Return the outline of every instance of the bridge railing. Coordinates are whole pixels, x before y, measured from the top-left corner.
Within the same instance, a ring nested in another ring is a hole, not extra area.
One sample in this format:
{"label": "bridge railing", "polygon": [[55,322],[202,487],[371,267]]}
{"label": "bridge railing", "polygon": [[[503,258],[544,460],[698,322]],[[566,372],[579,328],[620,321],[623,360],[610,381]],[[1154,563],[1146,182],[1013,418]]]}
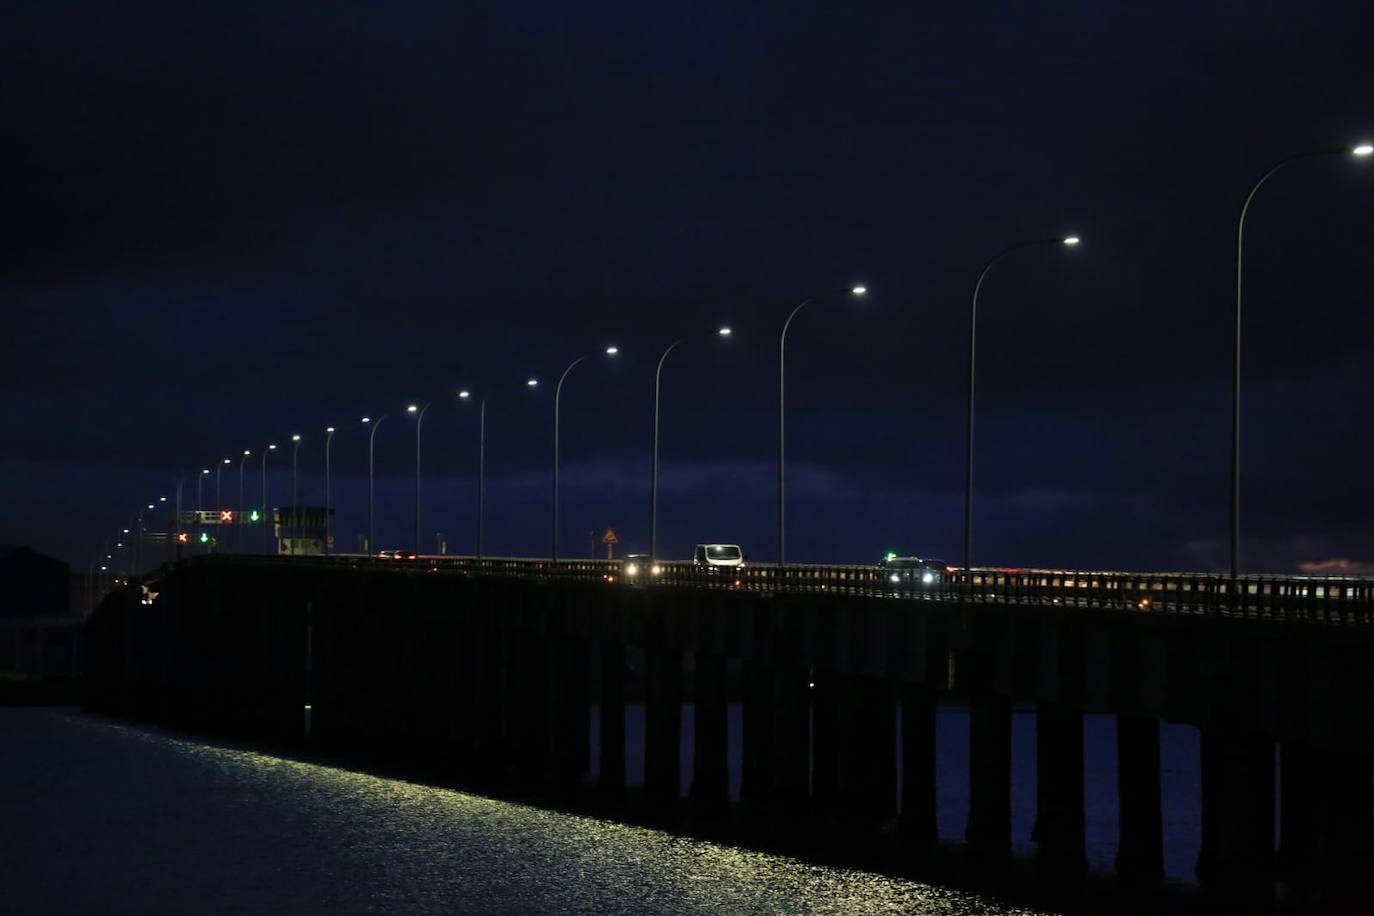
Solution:
{"label": "bridge railing", "polygon": [[697,566],[687,561],[634,562],[619,560],[551,560],[546,558],[434,556],[405,559],[347,554],[324,557],[220,556],[198,557],[191,562],[250,561],[274,564],[393,568],[415,571],[544,580],[595,582],[618,587],[678,586],[772,593],[836,594],[908,600],[955,600],[976,603],[1049,606],[1144,613],[1199,614],[1238,618],[1349,624],[1374,624],[1374,578],[1255,575],[1236,578],[1212,573],[1146,573],[1037,569],[953,568],[931,574],[929,582],[906,575],[872,565],[770,564],[750,563],[738,568]]}

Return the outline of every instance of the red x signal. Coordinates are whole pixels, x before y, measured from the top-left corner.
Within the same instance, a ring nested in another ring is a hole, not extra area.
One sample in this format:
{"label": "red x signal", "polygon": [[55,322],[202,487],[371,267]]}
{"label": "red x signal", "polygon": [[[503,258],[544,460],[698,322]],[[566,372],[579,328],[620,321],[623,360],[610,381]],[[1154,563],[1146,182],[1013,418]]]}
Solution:
{"label": "red x signal", "polygon": [[222,510],[220,514],[220,522],[233,522],[233,510]]}
{"label": "red x signal", "polygon": [[188,533],[177,533],[177,543],[188,543]]}

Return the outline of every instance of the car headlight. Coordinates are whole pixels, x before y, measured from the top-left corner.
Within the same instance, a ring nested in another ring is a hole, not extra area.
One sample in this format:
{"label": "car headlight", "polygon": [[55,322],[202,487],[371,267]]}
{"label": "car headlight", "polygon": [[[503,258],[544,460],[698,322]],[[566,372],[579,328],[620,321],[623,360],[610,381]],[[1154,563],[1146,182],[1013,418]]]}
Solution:
{"label": "car headlight", "polygon": [[656,564],[651,567],[651,574],[657,576],[662,574],[662,566]]}
{"label": "car headlight", "polygon": [[900,582],[900,577],[897,573],[892,573],[889,578],[890,582],[895,584]]}
{"label": "car headlight", "polygon": [[638,565],[633,563],[626,566],[625,573],[628,576],[634,576],[638,574],[639,569]]}
{"label": "car headlight", "polygon": [[935,581],[935,577],[932,572],[926,571],[922,576],[922,580],[923,584],[930,584]]}

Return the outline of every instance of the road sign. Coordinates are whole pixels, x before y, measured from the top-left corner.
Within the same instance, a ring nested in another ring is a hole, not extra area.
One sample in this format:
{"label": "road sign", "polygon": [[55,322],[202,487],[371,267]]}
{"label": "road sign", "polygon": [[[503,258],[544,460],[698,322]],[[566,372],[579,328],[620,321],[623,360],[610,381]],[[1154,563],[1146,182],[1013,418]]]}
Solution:
{"label": "road sign", "polygon": [[612,528],[608,528],[601,539],[601,543],[605,545],[616,545],[620,542],[618,537]]}

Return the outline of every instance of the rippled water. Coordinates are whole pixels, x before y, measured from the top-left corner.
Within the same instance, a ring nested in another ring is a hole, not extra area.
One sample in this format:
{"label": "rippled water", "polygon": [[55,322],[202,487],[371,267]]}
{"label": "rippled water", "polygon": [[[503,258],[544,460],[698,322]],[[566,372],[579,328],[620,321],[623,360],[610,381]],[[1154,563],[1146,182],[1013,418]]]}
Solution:
{"label": "rippled water", "polygon": [[817,866],[633,827],[176,737],[92,718],[74,710],[0,708],[0,913],[597,913],[842,913],[1001,914],[1028,913],[980,897],[864,872]]}

